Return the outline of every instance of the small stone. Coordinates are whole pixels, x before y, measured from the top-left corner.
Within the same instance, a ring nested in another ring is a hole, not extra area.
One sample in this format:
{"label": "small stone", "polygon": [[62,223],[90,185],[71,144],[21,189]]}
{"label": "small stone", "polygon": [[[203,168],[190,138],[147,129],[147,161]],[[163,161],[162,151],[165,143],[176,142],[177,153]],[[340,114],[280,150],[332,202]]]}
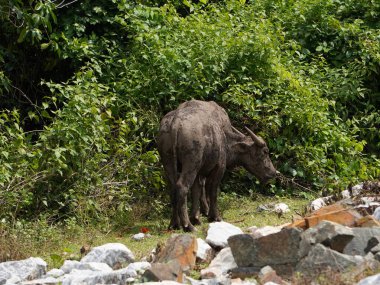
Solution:
{"label": "small stone", "polygon": [[127,268],[128,270],[132,270],[136,271],[137,274],[141,274],[146,270],[150,268],[151,268],[151,264],[148,262],[144,262],[144,261],[142,262],[135,262],[128,265]]}
{"label": "small stone", "polygon": [[243,232],[240,228],[226,222],[215,222],[209,224],[209,228],[207,233],[206,242],[215,248],[223,248],[227,246],[228,244],[227,240],[231,236],[244,233]]}
{"label": "small stone", "polygon": [[284,280],[279,276],[277,274],[275,270],[270,266],[264,266],[260,271],[258,275],[260,283],[261,284],[267,284],[270,282],[277,284],[285,284]]}
{"label": "small stone", "polygon": [[283,203],[277,203],[279,204],[275,204],[274,208],[274,212],[281,215],[286,213],[290,212],[289,206],[287,204]]}
{"label": "small stone", "polygon": [[328,197],[324,197],[318,198],[314,200],[310,203],[310,210],[315,211],[321,209],[323,207],[327,206],[330,201],[332,200],[332,196],[326,196]]}
{"label": "small stone", "polygon": [[132,236],[133,241],[134,240],[137,241],[143,240],[145,238],[145,234],[143,233],[139,233]]}
{"label": "small stone", "polygon": [[207,263],[211,261],[214,256],[214,251],[212,247],[202,239],[200,238],[197,239],[198,248],[196,256],[198,262],[205,263]]}

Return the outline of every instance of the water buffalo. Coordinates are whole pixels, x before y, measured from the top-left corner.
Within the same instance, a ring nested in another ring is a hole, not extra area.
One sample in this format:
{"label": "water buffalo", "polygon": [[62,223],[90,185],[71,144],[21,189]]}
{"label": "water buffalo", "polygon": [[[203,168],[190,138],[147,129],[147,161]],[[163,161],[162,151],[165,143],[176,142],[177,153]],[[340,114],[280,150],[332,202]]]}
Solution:
{"label": "water buffalo", "polygon": [[[191,100],[180,105],[177,109],[166,114],[161,122],[158,138],[158,148],[164,168],[171,188],[172,208],[171,228],[177,229],[182,226],[185,231],[195,231],[193,224],[199,224],[199,207],[201,202],[203,209],[208,207],[208,221],[220,221],[217,205],[217,190],[226,169],[238,166],[242,166],[264,183],[276,176],[276,171],[269,157],[269,151],[264,140],[248,129],[249,136],[244,135],[233,127],[225,110],[214,102]],[[192,201],[191,224],[187,211],[187,194],[191,189]],[[202,190],[205,189],[206,195]]]}

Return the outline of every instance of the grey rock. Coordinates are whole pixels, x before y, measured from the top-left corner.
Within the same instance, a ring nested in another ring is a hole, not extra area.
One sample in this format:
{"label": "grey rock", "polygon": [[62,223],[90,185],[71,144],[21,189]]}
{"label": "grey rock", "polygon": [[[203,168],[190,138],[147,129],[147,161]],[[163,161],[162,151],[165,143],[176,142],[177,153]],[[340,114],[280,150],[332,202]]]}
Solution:
{"label": "grey rock", "polygon": [[361,280],[356,284],[358,285],[376,285],[380,284],[380,274],[375,274],[377,275],[373,275],[365,278]]}
{"label": "grey rock", "polygon": [[255,238],[251,235],[245,234],[232,236],[228,240],[231,250],[236,262],[239,267],[250,267],[254,270],[258,270],[267,265],[271,266],[280,274],[289,274],[298,261],[299,259],[299,249],[302,230],[295,228],[283,228],[280,232],[259,238]]}
{"label": "grey rock", "polygon": [[162,281],[169,280],[180,282],[184,281],[183,280],[183,272],[181,266],[176,262],[171,262],[167,263],[153,263],[151,267],[152,268],[147,269],[142,276],[142,280],[144,280],[144,282],[158,282]]}
{"label": "grey rock", "polygon": [[301,244],[301,250],[300,255],[301,257],[305,256],[313,245],[320,243],[330,248],[339,252],[343,252],[344,249],[349,242],[354,238],[354,234],[352,228],[347,227],[330,221],[323,221],[314,227],[308,229],[301,234],[302,239]]}
{"label": "grey rock", "polygon": [[99,262],[108,264],[112,268],[119,266],[122,264],[134,262],[134,256],[132,252],[124,245],[120,243],[110,243],[104,245],[93,248],[88,254],[81,259],[81,262]]}
{"label": "grey rock", "polygon": [[329,268],[331,270],[339,272],[344,272],[366,262],[365,258],[361,256],[354,256],[343,254],[326,247],[321,244],[317,244],[309,251],[308,255],[299,262],[296,267],[296,271],[301,273],[307,276],[313,276]]}
{"label": "grey rock", "polygon": [[[0,263],[0,270],[3,274],[0,278],[1,282],[8,284],[20,282],[21,281],[37,279],[44,275],[46,272],[47,265],[45,261],[40,258],[31,257],[27,259],[18,261],[11,261]],[[3,281],[7,278],[5,282]]]}
{"label": "grey rock", "polygon": [[198,262],[204,262],[202,263],[210,262],[214,256],[215,254],[213,248],[201,238],[197,238],[198,249],[197,250],[196,257]]}
{"label": "grey rock", "polygon": [[227,240],[231,236],[244,233],[243,232],[240,228],[226,222],[215,222],[209,224],[209,228],[207,233],[206,242],[215,248],[223,248],[227,246],[228,244]]}
{"label": "grey rock", "polygon": [[371,228],[352,228],[353,233],[354,237],[345,247],[343,251],[344,254],[353,255],[358,255],[365,256],[369,252],[376,246],[379,244],[380,238],[380,228],[373,227]]}
{"label": "grey rock", "polygon": [[237,265],[233,256],[230,247],[225,247],[227,248],[223,248],[211,262],[208,268],[201,270],[201,277],[204,279],[208,279],[222,276],[227,274],[229,270],[230,270],[237,267]]}

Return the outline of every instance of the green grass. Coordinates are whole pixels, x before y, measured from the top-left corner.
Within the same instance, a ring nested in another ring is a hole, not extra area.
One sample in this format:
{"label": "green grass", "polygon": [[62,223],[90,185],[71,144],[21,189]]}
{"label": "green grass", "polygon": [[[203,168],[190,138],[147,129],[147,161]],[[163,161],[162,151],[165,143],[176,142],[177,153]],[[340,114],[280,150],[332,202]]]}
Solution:
{"label": "green grass", "polygon": [[[26,258],[32,256],[39,256],[47,262],[50,268],[59,267],[65,259],[80,259],[80,248],[84,245],[96,246],[111,242],[117,242],[125,244],[134,254],[137,260],[149,255],[150,251],[155,248],[158,243],[163,243],[174,233],[181,233],[181,231],[167,231],[169,220],[165,218],[146,219],[138,218],[137,220],[125,222],[129,226],[116,228],[110,224],[86,225],[78,225],[73,219],[64,225],[48,225],[47,221],[25,222],[17,222],[11,226],[0,223],[0,261]],[[219,197],[219,205],[224,221],[234,224],[244,230],[251,226],[280,225],[292,221],[292,216],[302,212],[309,200],[295,198],[279,198],[258,196],[254,198],[242,197],[235,195],[222,193]],[[279,217],[275,212],[257,212],[258,205],[283,202],[289,205],[291,212]],[[152,237],[139,241],[133,241],[132,235],[140,232],[141,227],[147,227]],[[196,235],[202,238],[206,237],[208,226],[206,219],[202,218],[203,224],[197,227]]]}

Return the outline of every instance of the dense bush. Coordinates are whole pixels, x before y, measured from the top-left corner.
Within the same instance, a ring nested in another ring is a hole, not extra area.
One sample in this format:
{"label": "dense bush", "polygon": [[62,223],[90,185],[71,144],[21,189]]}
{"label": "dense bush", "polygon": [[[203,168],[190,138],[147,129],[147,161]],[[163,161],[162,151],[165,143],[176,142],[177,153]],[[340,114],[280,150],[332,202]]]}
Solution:
{"label": "dense bush", "polygon": [[[312,189],[333,191],[358,181],[379,177],[380,163],[377,155],[380,150],[379,125],[380,73],[380,4],[376,1],[305,0],[297,1],[199,1],[195,4],[189,1],[64,1],[59,4],[53,1],[28,1],[9,0],[0,9],[0,65],[0,190],[1,218],[16,218],[44,214],[52,220],[76,216],[84,221],[112,219],[118,223],[126,223],[136,203],[153,205],[145,215],[161,211],[168,201],[167,193],[155,143],[160,117],[183,101],[193,98],[216,101],[226,108],[236,126],[249,125],[268,141],[274,162],[280,171]],[[239,172],[226,184],[225,191],[236,191],[234,185],[244,180],[247,188],[255,188],[250,177],[242,179],[246,174]],[[279,184],[271,187],[273,193],[290,192]]]}

